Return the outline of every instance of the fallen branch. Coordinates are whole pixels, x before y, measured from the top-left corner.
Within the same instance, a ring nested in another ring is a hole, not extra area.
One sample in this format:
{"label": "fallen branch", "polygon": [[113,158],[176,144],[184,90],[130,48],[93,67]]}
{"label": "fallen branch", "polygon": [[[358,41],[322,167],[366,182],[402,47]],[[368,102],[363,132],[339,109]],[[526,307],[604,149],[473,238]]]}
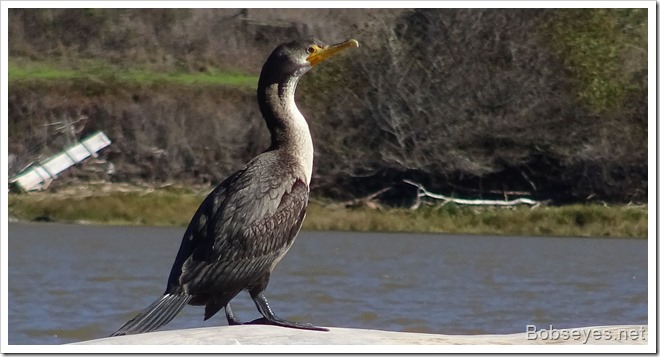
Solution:
{"label": "fallen branch", "polygon": [[533,206],[537,206],[542,204],[542,202],[526,198],[520,198],[513,200],[486,200],[480,199],[474,200],[455,198],[450,197],[440,194],[430,192],[427,190],[420,184],[407,180],[403,180],[404,182],[413,186],[417,187],[418,191],[417,196],[418,202],[411,208],[416,209],[419,205],[419,198],[426,197],[445,201],[443,204],[450,202],[458,204],[469,205],[481,205],[504,206],[512,206],[520,204],[525,204]]}
{"label": "fallen branch", "polygon": [[342,203],[344,207],[353,207],[363,205],[369,208],[374,209],[378,209],[382,208],[381,204],[374,201],[375,198],[385,192],[389,191],[392,187],[386,187],[379,190],[362,198],[355,199],[343,202]]}

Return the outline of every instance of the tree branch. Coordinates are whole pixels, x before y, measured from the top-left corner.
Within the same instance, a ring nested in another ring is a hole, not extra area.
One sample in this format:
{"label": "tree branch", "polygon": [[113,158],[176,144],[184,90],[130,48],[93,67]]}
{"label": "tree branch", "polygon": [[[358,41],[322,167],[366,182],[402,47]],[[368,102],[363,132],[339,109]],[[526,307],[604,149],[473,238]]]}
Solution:
{"label": "tree branch", "polygon": [[[407,180],[402,181],[413,186],[417,187],[418,191],[417,198],[427,197],[445,201],[445,203],[450,202],[465,205],[480,205],[503,206],[511,206],[521,204],[525,204],[533,206],[537,206],[542,204],[542,202],[526,198],[519,198],[511,201],[505,200],[472,200],[448,197],[444,195],[430,192],[427,190],[420,184]],[[418,203],[414,207],[418,207]]]}

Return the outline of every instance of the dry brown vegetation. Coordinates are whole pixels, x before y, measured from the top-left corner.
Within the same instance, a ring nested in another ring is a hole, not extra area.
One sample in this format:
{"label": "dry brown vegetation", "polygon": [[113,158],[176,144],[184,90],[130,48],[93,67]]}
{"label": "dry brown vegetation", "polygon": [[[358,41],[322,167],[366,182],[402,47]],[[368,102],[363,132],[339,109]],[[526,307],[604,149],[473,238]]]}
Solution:
{"label": "dry brown vegetation", "polygon": [[[520,10],[443,9],[399,10],[346,9],[157,9],[149,10],[67,9],[11,9],[9,15],[10,60],[44,63],[77,70],[90,65],[126,71],[136,68],[153,73],[172,72],[213,75],[220,71],[241,71],[256,76],[265,57],[281,41],[312,34],[329,42],[356,37],[363,47],[318,67],[303,80],[298,91],[299,105],[312,126],[316,149],[314,193],[334,200],[361,197],[386,187],[395,187],[380,198],[392,204],[404,204],[411,192],[404,179],[418,182],[435,192],[463,197],[498,198],[524,196],[556,202],[615,201],[646,201],[647,189],[647,81],[646,10],[622,9]],[[9,148],[15,172],[27,163],[61,149],[69,141],[98,129],[106,132],[115,144],[102,154],[118,168],[113,180],[124,181],[216,183],[268,145],[268,134],[258,112],[253,88],[223,85],[146,82],[137,75],[134,81],[116,81],[110,76],[58,79],[12,79],[10,74],[9,113]],[[82,175],[80,167],[65,175],[65,179]],[[64,121],[77,122],[69,127],[53,124]]]}

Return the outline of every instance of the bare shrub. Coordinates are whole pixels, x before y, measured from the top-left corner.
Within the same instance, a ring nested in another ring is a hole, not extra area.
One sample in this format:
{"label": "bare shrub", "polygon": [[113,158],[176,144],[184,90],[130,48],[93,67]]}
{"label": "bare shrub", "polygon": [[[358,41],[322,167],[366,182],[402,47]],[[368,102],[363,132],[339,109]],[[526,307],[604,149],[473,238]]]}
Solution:
{"label": "bare shrub", "polygon": [[[364,195],[408,178],[422,182],[435,190],[466,196],[503,195],[519,192],[542,198],[552,197],[555,201],[585,199],[594,195],[619,199],[644,198],[645,184],[638,173],[643,165],[645,140],[639,131],[644,125],[622,124],[627,118],[625,111],[604,115],[592,112],[580,104],[575,95],[573,78],[553,51],[545,43],[544,22],[552,12],[548,10],[423,9],[406,12],[394,22],[376,21],[361,33],[366,56],[345,61],[344,70],[330,69],[318,76],[349,78],[345,83],[337,83],[328,78],[317,80],[311,103],[322,103],[322,95],[333,99],[314,112],[320,113],[312,125],[318,131],[333,133],[332,140],[318,144],[320,161],[327,162],[317,172],[319,189],[332,194]],[[612,139],[629,145],[612,146]],[[633,166],[626,160],[636,157]],[[619,187],[615,190],[606,190],[607,186]]]}
{"label": "bare shrub", "polygon": [[[258,74],[265,57],[278,44],[291,38],[314,36],[329,42],[358,37],[362,47],[325,63],[305,77],[298,92],[301,110],[309,120],[316,147],[314,191],[332,198],[361,197],[409,179],[444,195],[483,197],[522,194],[539,199],[552,198],[555,202],[596,199],[617,200],[645,200],[647,191],[647,108],[646,11],[633,9],[303,9],[9,9],[9,56],[75,64],[80,60],[109,62],[122,68],[147,68],[157,71],[205,72],[221,68]],[[117,165],[119,179],[217,181],[268,145],[268,134],[258,112],[253,90],[210,87],[120,85],[68,81],[46,84],[10,83],[9,108],[9,147],[14,168],[60,149],[70,138],[50,123],[87,116],[79,135],[101,128],[115,141],[108,155]],[[405,195],[409,185],[388,191],[393,197]]]}

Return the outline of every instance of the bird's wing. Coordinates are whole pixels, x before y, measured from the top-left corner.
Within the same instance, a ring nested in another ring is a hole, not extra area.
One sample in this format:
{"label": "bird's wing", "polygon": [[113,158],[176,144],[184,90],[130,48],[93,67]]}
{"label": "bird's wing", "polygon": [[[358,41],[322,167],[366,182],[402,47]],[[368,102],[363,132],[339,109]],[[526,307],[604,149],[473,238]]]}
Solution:
{"label": "bird's wing", "polygon": [[[290,166],[268,160],[253,160],[246,168],[233,174],[217,187],[204,201],[193,218],[184,236],[168,282],[168,293],[183,288],[193,294],[217,293],[225,289],[244,289],[246,281],[257,278],[269,269],[288,250],[299,230],[304,217],[308,196],[308,187]],[[269,175],[262,174],[269,171]]]}

